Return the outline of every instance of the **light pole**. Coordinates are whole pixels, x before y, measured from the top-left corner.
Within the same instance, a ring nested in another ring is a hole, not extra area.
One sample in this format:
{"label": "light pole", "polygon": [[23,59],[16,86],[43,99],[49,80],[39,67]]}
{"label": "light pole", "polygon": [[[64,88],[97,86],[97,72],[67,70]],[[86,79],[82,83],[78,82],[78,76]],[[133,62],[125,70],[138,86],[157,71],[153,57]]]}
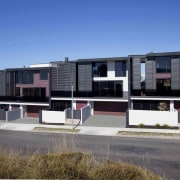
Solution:
{"label": "light pole", "polygon": [[72,130],[73,128],[73,120],[74,122],[73,115],[73,83],[72,81],[71,88],[71,112],[72,126]]}

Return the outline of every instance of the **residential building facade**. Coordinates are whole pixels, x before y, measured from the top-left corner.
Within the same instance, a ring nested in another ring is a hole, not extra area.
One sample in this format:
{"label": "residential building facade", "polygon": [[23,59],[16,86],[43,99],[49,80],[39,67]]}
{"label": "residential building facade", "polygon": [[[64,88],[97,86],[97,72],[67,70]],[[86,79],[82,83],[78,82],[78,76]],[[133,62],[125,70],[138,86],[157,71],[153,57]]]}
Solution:
{"label": "residential building facade", "polygon": [[1,108],[9,109],[10,110],[14,109],[21,108],[23,112],[23,116],[34,117],[39,117],[39,111],[45,107],[49,107],[49,94],[50,96],[49,89],[49,64],[47,64],[46,67],[40,67],[43,65],[39,65],[39,67],[20,68],[8,69],[5,70],[0,72],[0,77],[2,85],[0,89],[0,100]]}
{"label": "residential building facade", "polygon": [[128,57],[122,58],[107,58],[85,59],[80,59],[76,61],[54,62],[51,63],[51,101],[51,108],[54,110],[63,110],[71,107],[72,93],[72,87],[73,89],[73,103],[74,109],[79,109],[88,104],[91,106],[92,114],[102,114],[121,115],[125,115],[128,105],[128,74],[127,65]]}
{"label": "residential building facade", "polygon": [[[0,105],[1,109],[11,110],[21,108],[21,117],[27,116],[32,117],[38,117],[41,110],[49,109],[45,116],[46,119],[49,111],[53,114],[49,116],[51,120],[52,115],[62,111],[61,119],[78,118],[86,117],[82,122],[90,115],[101,115],[122,116],[126,117],[126,121],[127,126],[138,126],[142,124],[146,126],[154,126],[158,124],[161,126],[165,125],[177,127],[180,117],[180,52],[168,52],[164,53],[151,53],[140,55],[130,55],[126,57],[98,58],[70,60],[66,57],[64,61],[51,62],[47,64],[33,65],[28,68],[21,68],[7,69],[0,71]],[[56,118],[56,122],[48,121],[51,123],[58,123],[60,118]]]}

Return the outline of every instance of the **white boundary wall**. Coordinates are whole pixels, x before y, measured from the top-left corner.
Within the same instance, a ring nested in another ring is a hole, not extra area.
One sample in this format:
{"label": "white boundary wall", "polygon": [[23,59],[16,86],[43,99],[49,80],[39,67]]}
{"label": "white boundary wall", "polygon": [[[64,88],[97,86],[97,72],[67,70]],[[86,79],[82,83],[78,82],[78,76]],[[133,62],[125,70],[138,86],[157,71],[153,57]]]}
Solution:
{"label": "white boundary wall", "polygon": [[49,111],[43,110],[42,113],[42,123],[48,123],[57,124],[55,123],[60,124],[64,124],[65,122],[66,117],[65,115],[65,111]]}
{"label": "white boundary wall", "polygon": [[142,124],[151,126],[155,126],[156,124],[160,124],[161,126],[165,124],[169,125],[170,126],[177,127],[178,125],[178,112],[176,111],[155,111],[137,110],[129,110],[129,125],[138,125]]}

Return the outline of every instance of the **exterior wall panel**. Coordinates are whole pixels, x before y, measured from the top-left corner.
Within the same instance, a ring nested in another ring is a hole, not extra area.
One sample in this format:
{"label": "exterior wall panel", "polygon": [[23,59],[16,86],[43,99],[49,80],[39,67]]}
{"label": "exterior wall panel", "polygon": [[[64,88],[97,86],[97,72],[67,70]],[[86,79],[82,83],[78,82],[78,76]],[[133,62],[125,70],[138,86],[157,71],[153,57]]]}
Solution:
{"label": "exterior wall panel", "polygon": [[57,64],[57,67],[53,67],[52,70],[52,82],[51,87],[52,85],[52,90],[57,91],[71,91],[71,85],[73,82],[74,88],[75,90],[76,88],[76,63],[64,62],[62,62]]}
{"label": "exterior wall panel", "polygon": [[174,90],[180,90],[180,60],[179,58],[177,59],[171,59],[171,78],[172,76],[171,85],[171,89]]}
{"label": "exterior wall panel", "polygon": [[140,90],[141,88],[141,63],[139,58],[138,57],[134,57],[133,60],[132,64],[133,72],[133,77],[132,75],[133,79],[133,89],[136,90]]}
{"label": "exterior wall panel", "polygon": [[6,85],[5,80],[5,71],[0,71],[0,96],[6,96],[6,90],[5,83]]}
{"label": "exterior wall panel", "polygon": [[154,78],[154,62],[152,61],[147,61],[145,67],[145,89],[148,90],[154,90],[155,89]]}
{"label": "exterior wall panel", "polygon": [[79,64],[78,67],[78,90],[81,91],[92,91],[92,64]]}

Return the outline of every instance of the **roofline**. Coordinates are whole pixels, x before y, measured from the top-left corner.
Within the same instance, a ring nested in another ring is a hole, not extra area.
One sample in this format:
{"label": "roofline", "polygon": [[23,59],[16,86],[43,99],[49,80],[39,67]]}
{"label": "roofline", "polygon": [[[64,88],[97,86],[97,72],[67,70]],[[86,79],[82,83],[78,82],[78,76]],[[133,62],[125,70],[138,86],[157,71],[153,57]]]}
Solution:
{"label": "roofline", "polygon": [[180,51],[176,51],[174,52],[164,52],[152,53],[154,52],[150,53],[147,53],[146,55],[147,57],[152,56],[175,56],[179,55],[180,57]]}
{"label": "roofline", "polygon": [[[126,98],[116,98],[112,99],[108,98],[110,99],[102,98],[82,98],[74,97],[73,100],[80,101],[98,101],[105,102],[103,101],[110,102],[128,102],[128,99]],[[70,97],[51,97],[51,100],[55,100],[58,101],[59,99],[59,101],[63,100],[67,100],[72,101],[72,98]]]}
{"label": "roofline", "polygon": [[39,70],[44,69],[48,69],[51,67],[26,67],[22,68],[8,68],[4,70],[7,71],[13,71],[26,70]]}
{"label": "roofline", "polygon": [[156,101],[161,100],[169,100],[169,101],[173,100],[180,101],[180,96],[179,98],[177,97],[168,97],[156,96],[158,97],[152,96],[154,97],[146,96],[140,96],[142,97],[136,96],[131,96],[130,99],[133,100],[158,100]]}
{"label": "roofline", "polygon": [[92,58],[82,59],[78,59],[77,62],[90,62],[105,61],[113,61],[124,60],[128,60],[128,56],[126,57],[114,57],[100,58]]}
{"label": "roofline", "polygon": [[20,102],[6,101],[0,101],[0,104],[4,104],[13,105],[27,105],[40,106],[49,106],[49,103],[43,103],[39,102],[35,103],[31,102]]}

